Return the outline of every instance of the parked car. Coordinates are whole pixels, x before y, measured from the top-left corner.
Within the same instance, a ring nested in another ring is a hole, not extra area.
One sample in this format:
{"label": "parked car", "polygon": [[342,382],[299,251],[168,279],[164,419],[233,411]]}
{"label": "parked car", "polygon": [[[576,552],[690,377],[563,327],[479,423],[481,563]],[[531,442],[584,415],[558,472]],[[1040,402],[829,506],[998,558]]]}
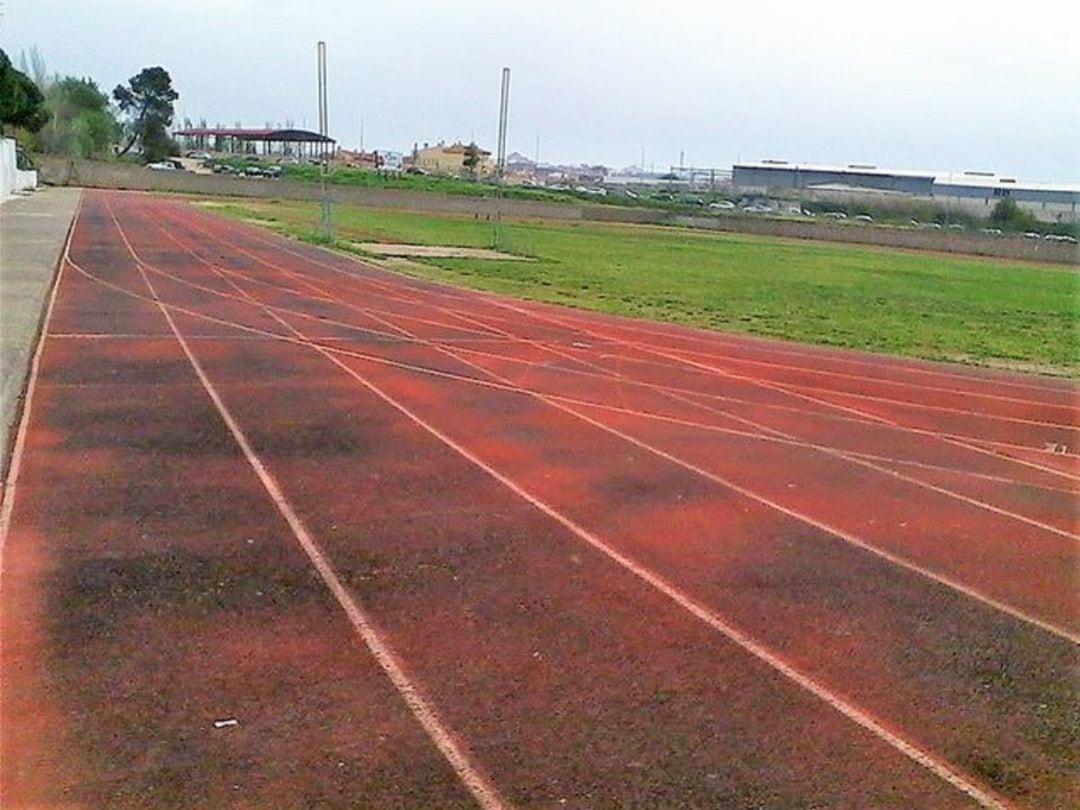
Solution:
{"label": "parked car", "polygon": [[272,178],[277,178],[281,176],[283,172],[281,165],[275,165],[266,168],[262,171],[264,176]]}
{"label": "parked car", "polygon": [[772,209],[768,206],[760,204],[751,204],[753,205],[744,206],[741,210],[747,213],[771,213]]}
{"label": "parked car", "polygon": [[146,168],[155,171],[176,171],[180,170],[175,164],[169,161],[160,161],[146,164]]}
{"label": "parked car", "polygon": [[873,223],[875,219],[871,216],[866,214],[861,214],[854,217],[854,221],[866,223]]}
{"label": "parked car", "polygon": [[1032,231],[1023,233],[1024,238],[1031,239],[1038,239],[1042,238],[1042,234]]}
{"label": "parked car", "polygon": [[1002,230],[998,228],[982,228],[979,232],[985,235],[996,236],[1002,235]]}
{"label": "parked car", "polygon": [[846,213],[837,211],[827,211],[822,213],[822,217],[827,218],[839,220],[846,220],[847,218]]}
{"label": "parked car", "polygon": [[185,153],[185,157],[200,160],[208,160],[213,157],[206,151],[190,150]]}
{"label": "parked car", "polygon": [[708,208],[719,210],[734,210],[736,207],[735,203],[727,200],[720,200],[709,204]]}

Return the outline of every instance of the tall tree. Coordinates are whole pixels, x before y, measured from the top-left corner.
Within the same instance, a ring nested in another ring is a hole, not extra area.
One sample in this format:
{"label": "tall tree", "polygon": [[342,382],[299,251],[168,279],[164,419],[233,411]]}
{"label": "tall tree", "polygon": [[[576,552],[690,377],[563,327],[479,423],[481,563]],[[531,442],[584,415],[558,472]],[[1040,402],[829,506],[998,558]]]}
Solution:
{"label": "tall tree", "polygon": [[88,78],[65,77],[51,82],[45,92],[46,106],[51,116],[50,124],[41,130],[37,137],[38,147],[41,151],[67,154],[82,157],[105,153],[120,136],[120,128],[111,108],[108,96],[101,92],[94,81]]}
{"label": "tall tree", "polygon": [[30,78],[44,94],[50,81],[45,61],[37,46],[31,46],[28,57],[26,50],[21,52],[19,69]]}
{"label": "tall tree", "polygon": [[6,53],[0,48],[0,132],[6,126],[17,127],[33,132],[40,130],[48,120],[48,114],[41,91],[27,75],[13,67]]}
{"label": "tall tree", "polygon": [[164,68],[157,66],[143,69],[140,73],[130,79],[128,85],[117,85],[112,94],[122,112],[129,118],[129,140],[119,155],[125,155],[138,142],[144,158],[149,163],[177,152],[176,146],[168,134],[168,128],[172,123],[174,112],[174,101],[180,96],[172,87],[170,76]]}

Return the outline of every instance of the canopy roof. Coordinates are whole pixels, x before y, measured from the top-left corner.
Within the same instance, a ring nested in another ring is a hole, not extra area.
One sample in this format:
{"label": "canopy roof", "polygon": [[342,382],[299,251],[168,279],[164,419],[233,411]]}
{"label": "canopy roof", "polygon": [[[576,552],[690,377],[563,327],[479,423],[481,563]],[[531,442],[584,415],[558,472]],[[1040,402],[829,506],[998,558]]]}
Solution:
{"label": "canopy roof", "polygon": [[228,137],[252,141],[335,143],[334,139],[315,132],[299,129],[235,128],[193,127],[175,131],[173,135],[191,137]]}

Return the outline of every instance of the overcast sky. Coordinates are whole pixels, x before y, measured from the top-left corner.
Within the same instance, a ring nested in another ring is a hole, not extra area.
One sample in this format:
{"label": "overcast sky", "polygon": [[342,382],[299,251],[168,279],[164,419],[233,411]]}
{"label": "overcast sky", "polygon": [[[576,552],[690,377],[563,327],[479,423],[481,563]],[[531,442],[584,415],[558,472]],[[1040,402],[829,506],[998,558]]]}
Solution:
{"label": "overcast sky", "polygon": [[287,120],[315,129],[315,42],[328,42],[330,130],[343,146],[357,146],[363,116],[365,147],[410,151],[414,142],[464,139],[495,148],[500,70],[507,65],[512,72],[508,150],[535,156],[551,162],[598,162],[617,167],[641,163],[663,167],[678,163],[683,150],[687,165],[727,167],[734,161],[767,158],[941,170],[992,170],[1040,181],[1080,181],[1080,2],[920,2],[674,2],[627,0],[411,0],[407,3],[346,0],[1,0],[0,44],[18,65],[20,51],[37,45],[50,71],[91,77],[108,90],[148,65],[164,65],[180,94],[178,112],[195,120],[256,126]]}

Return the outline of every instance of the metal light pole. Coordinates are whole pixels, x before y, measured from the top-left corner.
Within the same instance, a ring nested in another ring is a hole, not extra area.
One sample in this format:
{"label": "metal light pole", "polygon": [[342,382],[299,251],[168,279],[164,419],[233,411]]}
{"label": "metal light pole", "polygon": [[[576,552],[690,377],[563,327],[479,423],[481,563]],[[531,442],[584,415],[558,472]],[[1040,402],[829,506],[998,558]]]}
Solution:
{"label": "metal light pole", "polygon": [[[325,41],[318,41],[317,47],[318,101],[319,132],[324,138],[328,136],[327,77],[326,72],[326,45]],[[329,158],[325,140],[321,143],[322,151],[322,157],[320,175],[321,203],[321,213],[320,228],[322,236],[328,240],[332,238],[332,217],[331,202],[326,189],[326,180]]]}
{"label": "metal light pole", "polygon": [[503,248],[503,237],[501,225],[501,201],[506,159],[506,141],[508,118],[510,71],[509,67],[504,67],[502,71],[496,169],[496,201],[494,247],[497,251]]}

